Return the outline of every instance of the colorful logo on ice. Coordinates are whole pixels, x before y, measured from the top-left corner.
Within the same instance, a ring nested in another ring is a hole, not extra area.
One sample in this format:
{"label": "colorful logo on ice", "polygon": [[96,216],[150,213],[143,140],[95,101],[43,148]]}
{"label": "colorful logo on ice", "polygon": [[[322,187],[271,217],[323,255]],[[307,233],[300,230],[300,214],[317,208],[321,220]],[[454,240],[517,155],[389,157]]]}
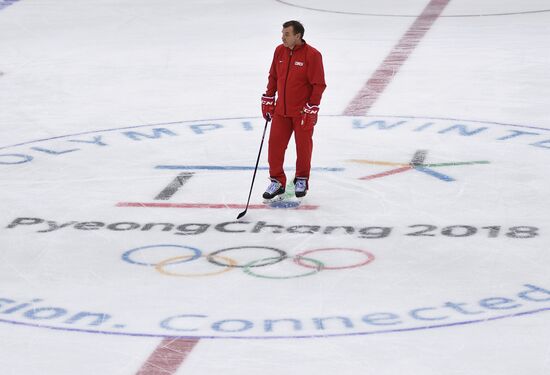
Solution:
{"label": "colorful logo on ice", "polygon": [[426,150],[417,150],[409,163],[400,163],[385,161],[361,160],[350,160],[353,162],[374,165],[397,167],[384,172],[369,175],[359,178],[362,180],[369,180],[388,176],[414,170],[424,173],[447,182],[455,181],[455,179],[449,176],[435,170],[432,168],[482,164],[488,164],[491,162],[482,160],[482,161],[457,162],[435,163],[425,163],[428,151]]}

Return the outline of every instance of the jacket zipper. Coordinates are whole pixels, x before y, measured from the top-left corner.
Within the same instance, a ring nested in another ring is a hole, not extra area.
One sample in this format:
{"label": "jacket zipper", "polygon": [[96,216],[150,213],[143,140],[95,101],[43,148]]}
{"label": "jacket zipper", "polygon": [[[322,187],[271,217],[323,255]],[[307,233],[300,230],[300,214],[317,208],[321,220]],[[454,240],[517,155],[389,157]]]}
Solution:
{"label": "jacket zipper", "polygon": [[290,55],[288,64],[287,69],[285,80],[284,93],[284,109],[285,117],[287,114],[286,95],[286,90],[289,72],[291,64],[291,60],[293,55],[293,50],[290,50]]}

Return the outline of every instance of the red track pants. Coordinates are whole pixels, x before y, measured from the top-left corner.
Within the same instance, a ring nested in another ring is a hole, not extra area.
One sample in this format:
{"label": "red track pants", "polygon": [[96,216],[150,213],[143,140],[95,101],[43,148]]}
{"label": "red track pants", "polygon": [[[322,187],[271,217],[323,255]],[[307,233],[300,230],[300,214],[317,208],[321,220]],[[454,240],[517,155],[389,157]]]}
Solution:
{"label": "red track pants", "polygon": [[268,158],[269,166],[270,178],[278,180],[284,186],[286,186],[286,176],[283,168],[285,153],[291,136],[294,131],[297,158],[296,161],[296,170],[295,177],[297,177],[309,179],[310,174],[313,143],[312,139],[313,133],[313,129],[309,130],[304,130],[301,125],[301,116],[293,117],[287,117],[275,114],[272,121],[269,138]]}

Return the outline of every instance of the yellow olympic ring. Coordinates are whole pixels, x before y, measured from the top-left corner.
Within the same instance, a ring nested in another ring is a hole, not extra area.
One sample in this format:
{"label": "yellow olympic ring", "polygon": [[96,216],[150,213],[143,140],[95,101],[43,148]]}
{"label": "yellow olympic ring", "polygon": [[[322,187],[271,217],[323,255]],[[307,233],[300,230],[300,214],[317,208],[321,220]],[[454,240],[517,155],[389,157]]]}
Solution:
{"label": "yellow olympic ring", "polygon": [[[227,266],[222,268],[220,271],[205,273],[183,274],[170,272],[164,269],[164,267],[170,264],[174,261],[178,261],[194,257],[191,254],[186,256],[180,256],[169,258],[160,262],[154,266],[159,273],[170,276],[183,277],[199,277],[215,275],[227,272],[233,270],[237,262],[231,258],[223,256],[218,255],[210,256],[219,258],[227,262]],[[201,257],[205,257],[202,254]]]}

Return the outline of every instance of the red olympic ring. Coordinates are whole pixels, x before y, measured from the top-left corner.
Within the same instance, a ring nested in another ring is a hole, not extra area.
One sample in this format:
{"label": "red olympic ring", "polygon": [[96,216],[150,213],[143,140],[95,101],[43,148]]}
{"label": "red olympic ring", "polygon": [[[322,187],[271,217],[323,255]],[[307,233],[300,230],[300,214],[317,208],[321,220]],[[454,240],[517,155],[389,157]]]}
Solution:
{"label": "red olympic ring", "polygon": [[374,255],[364,250],[359,249],[347,248],[322,248],[318,249],[309,250],[299,253],[294,256],[294,262],[304,267],[309,268],[314,268],[316,267],[304,263],[301,258],[306,255],[317,252],[330,251],[350,251],[360,253],[366,255],[366,258],[363,262],[355,264],[344,266],[336,266],[332,267],[324,265],[323,270],[331,270],[348,269],[360,267],[365,265],[371,262],[375,259]]}

